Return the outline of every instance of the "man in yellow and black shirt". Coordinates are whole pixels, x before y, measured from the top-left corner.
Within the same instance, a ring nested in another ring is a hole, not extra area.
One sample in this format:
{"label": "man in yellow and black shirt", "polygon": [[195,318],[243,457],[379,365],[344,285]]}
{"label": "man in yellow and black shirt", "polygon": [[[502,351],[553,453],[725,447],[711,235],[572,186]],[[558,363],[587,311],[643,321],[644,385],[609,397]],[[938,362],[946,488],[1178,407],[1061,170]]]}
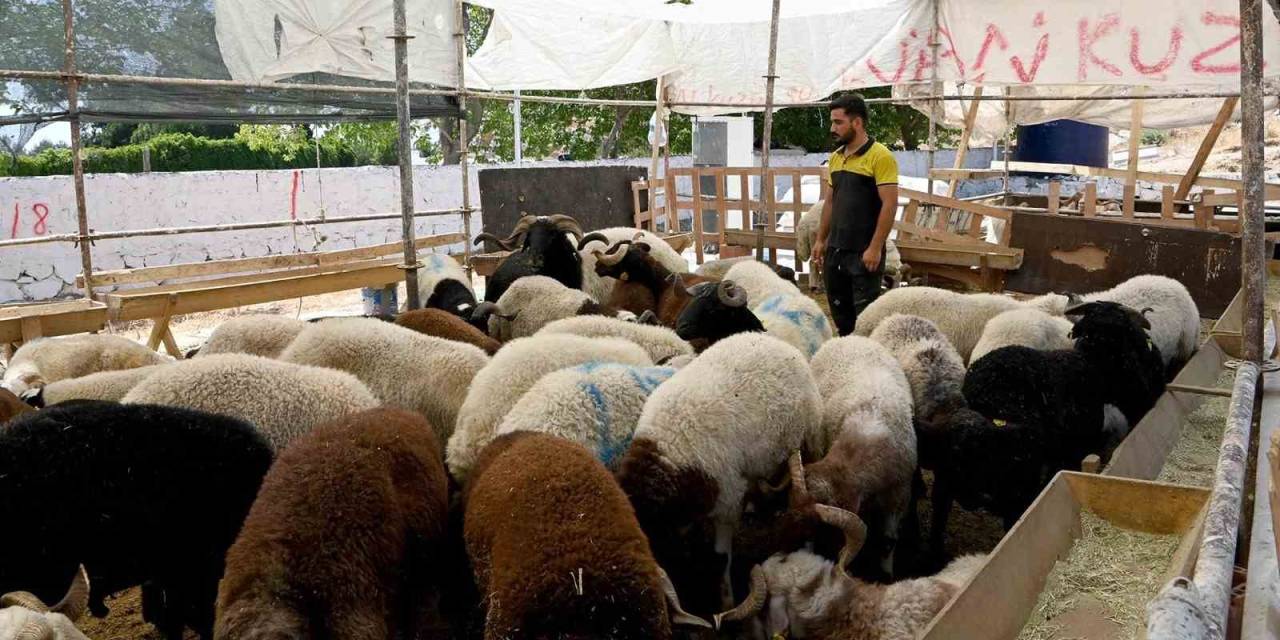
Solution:
{"label": "man in yellow and black shirt", "polygon": [[829,162],[831,195],[826,201],[812,252],[818,267],[823,270],[828,302],[840,336],[853,333],[858,314],[879,296],[885,261],[885,243],[896,215],[898,171],[896,159],[886,147],[870,138],[866,131],[868,112],[864,100],[858,95],[844,95],[835,99],[830,105],[832,135],[841,145],[832,155]]}

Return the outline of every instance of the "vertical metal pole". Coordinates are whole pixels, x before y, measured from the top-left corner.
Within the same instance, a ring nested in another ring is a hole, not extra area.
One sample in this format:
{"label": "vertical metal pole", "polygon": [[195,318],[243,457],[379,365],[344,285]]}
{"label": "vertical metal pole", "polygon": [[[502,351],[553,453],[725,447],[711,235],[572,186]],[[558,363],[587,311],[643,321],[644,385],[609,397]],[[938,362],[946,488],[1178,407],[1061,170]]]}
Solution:
{"label": "vertical metal pole", "polygon": [[394,20],[394,44],[398,137],[398,155],[402,221],[403,263],[400,267],[405,270],[406,293],[406,307],[411,310],[420,308],[417,271],[420,264],[417,259],[414,223],[414,206],[409,87],[407,60],[407,40],[413,37],[406,34],[406,19],[405,0],[393,0]]}
{"label": "vertical metal pole", "polygon": [[514,151],[514,160],[518,165],[522,163],[523,158],[522,147],[522,115],[520,93],[520,89],[514,90],[513,117],[514,139],[513,143]]}
{"label": "vertical metal pole", "polygon": [[[757,233],[757,259],[763,261],[764,221],[771,221],[773,204],[773,186],[769,176],[771,134],[772,130],[777,44],[779,28],[780,0],[773,0],[770,28],[770,37],[766,81],[765,107],[761,146],[761,200],[764,208],[761,214],[762,221],[756,225]],[[701,203],[695,203],[695,215],[701,215]]]}
{"label": "vertical metal pole", "polygon": [[[1008,196],[1011,190],[1009,173],[1010,169],[1011,138],[1016,130],[1016,126],[1011,111],[1011,101],[1005,99],[1004,104],[1005,116],[1006,124],[1003,138],[1004,148],[1003,161],[1004,163],[1002,181],[1003,179],[1002,196]],[[1006,98],[1009,96],[1009,88],[1004,86],[1003,91]]]}
{"label": "vertical metal pole", "polygon": [[[664,113],[665,76],[659,76],[656,81],[654,124],[654,138],[651,147],[650,169],[647,181],[648,187],[646,191],[648,199],[647,207],[651,217],[650,228],[656,231],[658,222],[656,212],[658,173],[659,150],[666,135]],[[672,228],[669,221],[667,234],[673,234],[678,232],[679,228]]]}
{"label": "vertical metal pole", "polygon": [[1252,362],[1260,362],[1264,359],[1263,342],[1265,278],[1264,201],[1264,110],[1262,81],[1263,59],[1262,4],[1256,0],[1240,0],[1241,20],[1241,91],[1240,110],[1241,114],[1243,199],[1241,213],[1242,242],[1243,334],[1243,358]]}
{"label": "vertical metal pole", "polygon": [[[931,196],[934,191],[934,183],[932,171],[935,166],[935,156],[937,145],[937,122],[942,116],[940,109],[942,105],[939,98],[943,92],[940,84],[938,72],[939,57],[938,50],[940,45],[938,36],[940,27],[939,0],[932,0],[932,29],[929,46],[931,51],[931,90],[933,95],[930,106],[927,159],[927,191]],[[939,209],[933,205],[929,205],[932,215],[929,219],[931,224],[937,225],[937,216],[947,215],[947,209]]]}
{"label": "vertical metal pole", "polygon": [[471,246],[471,213],[469,185],[468,134],[466,115],[465,61],[467,55],[465,38],[466,32],[465,7],[463,0],[455,0],[455,29],[457,68],[456,90],[460,113],[458,120],[458,133],[459,159],[462,189],[463,232],[467,240],[464,244],[464,259],[468,269],[470,269]]}
{"label": "vertical metal pole", "polygon": [[84,182],[83,152],[78,103],[78,80],[73,77],[76,71],[74,25],[72,0],[63,0],[65,51],[64,55],[65,71],[68,75],[66,86],[70,120],[71,146],[73,169],[73,179],[77,211],[78,235],[77,243],[79,247],[84,278],[84,297],[93,300],[92,262]]}

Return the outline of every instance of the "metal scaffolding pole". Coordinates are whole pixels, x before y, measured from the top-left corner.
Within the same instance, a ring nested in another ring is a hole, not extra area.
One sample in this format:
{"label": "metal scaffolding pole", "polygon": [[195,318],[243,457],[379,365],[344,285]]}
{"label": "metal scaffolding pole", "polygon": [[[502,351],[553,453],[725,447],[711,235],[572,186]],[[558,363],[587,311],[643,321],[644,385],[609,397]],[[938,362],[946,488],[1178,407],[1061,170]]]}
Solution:
{"label": "metal scaffolding pole", "polygon": [[406,33],[406,19],[405,0],[393,0],[394,18],[394,35],[390,37],[394,42],[398,136],[398,155],[403,245],[404,245],[403,262],[399,267],[405,271],[406,293],[406,307],[411,310],[420,308],[420,298],[418,288],[418,269],[421,265],[417,258],[414,222],[414,202],[409,85],[407,57],[407,41],[413,37]]}
{"label": "metal scaffolding pole", "polygon": [[1263,60],[1262,4],[1256,0],[1240,0],[1241,16],[1241,97],[1240,104],[1243,201],[1240,216],[1242,234],[1243,344],[1243,358],[1259,364],[1266,356],[1263,352],[1264,303],[1266,270],[1265,261],[1264,216],[1264,121],[1265,113],[1262,82]]}
{"label": "metal scaffolding pole", "polygon": [[[79,81],[72,77],[66,81],[67,96],[70,119],[70,138],[72,157],[74,190],[76,200],[78,232],[77,242],[80,252],[85,285],[83,293],[86,299],[93,300],[91,242],[90,244],[84,181],[83,151],[79,117],[78,90]],[[75,55],[74,18],[72,0],[63,0],[65,51],[65,73],[74,75],[76,67]]]}
{"label": "metal scaffolding pole", "polygon": [[[773,0],[766,80],[765,104],[761,145],[761,201],[763,205],[762,220],[756,224],[757,236],[757,260],[764,260],[763,243],[765,228],[764,221],[770,226],[770,232],[774,231],[773,208],[773,184],[769,177],[770,150],[773,116],[773,102],[776,77],[776,60],[780,10],[780,0]],[[694,215],[701,216],[701,203],[695,203]],[[748,198],[749,194],[743,194],[743,198]],[[794,197],[799,198],[798,192]],[[776,249],[773,256],[776,258]]]}
{"label": "metal scaffolding pole", "polygon": [[521,164],[523,160],[522,137],[522,108],[520,93],[519,89],[514,91],[515,97],[513,104],[513,140],[514,160],[517,165]]}
{"label": "metal scaffolding pole", "polygon": [[463,232],[468,241],[464,243],[464,261],[470,271],[471,243],[471,215],[472,211],[470,203],[468,147],[468,129],[466,108],[467,94],[465,82],[466,40],[466,19],[464,0],[455,0],[455,31],[457,66],[457,75],[456,88],[460,114],[458,121],[458,136],[459,160],[462,188]]}
{"label": "metal scaffolding pole", "polygon": [[[937,147],[937,122],[943,117],[941,111],[942,105],[939,99],[935,98],[930,101],[927,160],[928,165],[927,178],[927,192],[932,195],[934,191],[934,182],[932,172],[935,166],[935,155]],[[932,30],[930,34],[929,46],[931,53],[931,91],[936,96],[942,93],[938,70],[940,41],[938,37],[940,25],[939,0],[932,0]],[[932,215],[929,219],[936,226],[936,216],[947,215],[947,210],[941,210],[930,204],[928,208]],[[974,99],[980,99],[981,95],[975,95]]]}

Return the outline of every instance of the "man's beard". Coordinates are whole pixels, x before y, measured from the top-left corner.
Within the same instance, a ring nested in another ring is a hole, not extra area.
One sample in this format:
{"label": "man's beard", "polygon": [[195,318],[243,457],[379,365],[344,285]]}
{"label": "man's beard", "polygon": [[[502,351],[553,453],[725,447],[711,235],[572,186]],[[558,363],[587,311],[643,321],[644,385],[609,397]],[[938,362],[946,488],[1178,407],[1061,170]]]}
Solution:
{"label": "man's beard", "polygon": [[838,148],[838,147],[847,145],[853,141],[854,137],[854,132],[851,131],[843,137],[835,133],[831,133],[830,137],[834,145]]}

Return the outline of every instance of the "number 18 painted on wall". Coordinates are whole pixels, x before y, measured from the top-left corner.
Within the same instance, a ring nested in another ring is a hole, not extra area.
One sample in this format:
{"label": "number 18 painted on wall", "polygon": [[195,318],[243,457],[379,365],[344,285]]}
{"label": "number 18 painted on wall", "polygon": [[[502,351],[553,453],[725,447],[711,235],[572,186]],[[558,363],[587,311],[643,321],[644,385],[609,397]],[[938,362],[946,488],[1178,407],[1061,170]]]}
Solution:
{"label": "number 18 painted on wall", "polygon": [[[31,218],[25,218],[31,221],[30,229],[33,236],[45,236],[48,232],[48,218],[50,211],[48,205],[44,203],[35,203],[30,208]],[[13,216],[10,228],[10,239],[18,238],[23,228],[22,223],[24,218],[20,202],[15,202],[13,208]]]}

